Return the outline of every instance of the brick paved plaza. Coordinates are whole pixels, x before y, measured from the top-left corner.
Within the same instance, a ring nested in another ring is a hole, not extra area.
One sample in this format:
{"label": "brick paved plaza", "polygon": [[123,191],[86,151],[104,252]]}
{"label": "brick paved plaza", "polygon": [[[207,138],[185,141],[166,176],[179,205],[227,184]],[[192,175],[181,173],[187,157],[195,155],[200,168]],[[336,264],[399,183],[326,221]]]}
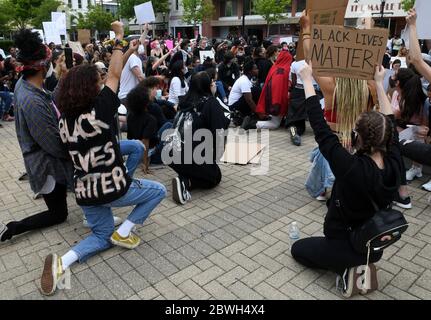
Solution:
{"label": "brick paved plaza", "polygon": [[[326,210],[325,205],[310,198],[305,189],[304,184],[310,165],[308,157],[315,143],[308,128],[303,146],[299,148],[291,145],[287,131],[279,130],[270,134],[270,170],[267,176],[250,176],[250,166],[222,165],[223,181],[216,190],[192,193],[192,202],[180,207],[171,200],[171,182],[174,172],[168,168],[156,169],[149,178],[165,183],[169,191],[168,196],[137,232],[144,242],[135,250],[130,251],[115,247],[90,259],[87,263],[73,265],[72,270],[72,289],[60,291],[50,299],[341,299],[335,289],[335,274],[305,269],[293,260],[289,251],[288,226],[293,221],[298,221],[302,237],[322,234],[322,223]],[[383,259],[378,263],[379,291],[358,299],[431,299],[431,208],[427,203],[428,193],[418,187],[430,177],[425,177],[412,183],[410,188],[414,208],[405,213],[411,225],[401,240],[385,251]],[[82,210],[76,205],[73,195],[68,193],[69,217],[67,222],[59,226],[26,234],[0,245],[0,299],[44,299],[38,289],[44,256],[51,252],[62,254],[90,232],[82,224]],[[17,141],[13,123],[7,123],[0,131],[0,220],[4,222],[25,217],[45,209],[44,200],[34,200],[28,181],[17,181],[24,168],[21,154]],[[124,218],[131,208],[125,208],[114,212]],[[137,177],[143,177],[142,171],[137,170]]]}

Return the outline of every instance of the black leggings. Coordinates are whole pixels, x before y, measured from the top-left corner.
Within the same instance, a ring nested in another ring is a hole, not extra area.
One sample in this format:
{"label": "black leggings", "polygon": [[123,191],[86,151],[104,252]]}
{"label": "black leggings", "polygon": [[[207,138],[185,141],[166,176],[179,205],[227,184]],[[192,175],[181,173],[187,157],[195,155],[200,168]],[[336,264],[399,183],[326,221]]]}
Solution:
{"label": "black leggings", "polygon": [[423,165],[426,165],[431,166],[431,145],[419,142],[414,142],[404,145],[404,141],[402,141],[401,143],[400,141],[400,146],[402,155],[414,161]]}
{"label": "black leggings", "polygon": [[[338,274],[338,275],[342,275],[346,268],[356,267],[367,263],[367,255],[357,253],[350,244],[348,239],[329,239],[325,237],[313,237],[309,238],[303,239],[294,243],[291,249],[291,253],[294,259],[305,266],[310,268],[317,269],[329,270]],[[380,260],[383,254],[381,253],[370,255],[370,263],[374,263]]]}
{"label": "black leggings", "polygon": [[187,179],[190,181],[189,190],[198,189],[211,189],[217,186],[221,182],[222,176],[219,166],[216,164],[204,164],[200,165],[192,164],[172,164],[171,168],[176,171],[179,176]]}
{"label": "black leggings", "polygon": [[14,236],[33,230],[44,228],[56,225],[66,221],[68,215],[67,200],[67,187],[64,185],[56,184],[54,190],[49,194],[43,195],[43,198],[49,210],[34,215],[19,221],[11,222],[7,224],[8,230],[4,235],[2,240],[10,239]]}

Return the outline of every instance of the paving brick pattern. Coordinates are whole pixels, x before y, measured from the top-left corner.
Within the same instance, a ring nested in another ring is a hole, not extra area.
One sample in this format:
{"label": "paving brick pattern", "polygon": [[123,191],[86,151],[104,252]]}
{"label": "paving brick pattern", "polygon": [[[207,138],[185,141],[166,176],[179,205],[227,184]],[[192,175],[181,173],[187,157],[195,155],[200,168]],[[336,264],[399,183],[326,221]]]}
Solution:
{"label": "paving brick pattern", "polygon": [[[303,237],[322,234],[322,224],[326,209],[324,205],[310,198],[303,186],[310,167],[309,154],[316,144],[308,128],[302,147],[292,147],[287,130],[280,130],[270,133],[270,170],[266,176],[250,176],[250,166],[222,165],[223,180],[220,186],[211,191],[193,192],[191,202],[183,206],[176,205],[171,198],[172,191],[137,232],[144,242],[135,250],[129,251],[116,247],[95,256],[85,263],[74,265],[72,269],[72,289],[61,291],[49,299],[341,299],[335,289],[335,275],[329,272],[310,270],[293,261],[289,251],[288,226],[293,221],[297,221]],[[411,225],[403,239],[387,250],[377,266],[380,285],[379,291],[358,299],[431,299],[431,210],[427,202],[429,194],[419,189],[429,176],[412,183],[410,189],[415,209],[405,212]],[[51,252],[62,254],[88,234],[89,230],[82,226],[82,212],[75,202],[73,195],[68,194],[69,218],[62,225],[26,234],[0,245],[0,299],[47,299],[39,293],[39,281],[44,257]],[[28,182],[16,180],[24,168],[13,124],[7,123],[0,130],[0,220],[6,222],[33,214],[46,208],[42,199],[34,200]],[[171,190],[170,182],[175,173],[168,168],[155,169],[147,178],[163,182]],[[130,208],[115,209],[115,213],[125,219]],[[143,177],[142,171],[138,170],[137,177]]]}

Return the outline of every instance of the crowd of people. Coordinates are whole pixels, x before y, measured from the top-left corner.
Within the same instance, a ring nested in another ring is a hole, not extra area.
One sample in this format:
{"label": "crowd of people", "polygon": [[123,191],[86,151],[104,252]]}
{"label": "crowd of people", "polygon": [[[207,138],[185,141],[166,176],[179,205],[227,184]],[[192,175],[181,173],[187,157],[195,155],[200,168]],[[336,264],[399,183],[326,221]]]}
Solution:
{"label": "crowd of people", "polygon": [[[407,182],[422,176],[422,165],[431,165],[430,131],[431,71],[429,56],[422,54],[415,28],[416,12],[411,10],[407,19],[410,29],[410,52],[398,37],[388,42],[388,49],[382,65],[377,67],[374,81],[325,77],[313,78],[311,65],[304,60],[296,61],[296,46],[292,43],[275,44],[252,37],[247,40],[241,37],[219,42],[202,37],[195,39],[176,39],[172,49],[168,49],[166,40],[149,37],[149,26],[145,26],[139,40],[125,41],[123,26],[118,22],[112,23],[115,39],[83,45],[84,55],[77,53],[67,57],[68,46],[44,45],[37,32],[22,29],[15,37],[15,47],[0,62],[1,117],[3,121],[15,121],[17,136],[32,191],[43,196],[48,210],[20,220],[0,225],[0,242],[6,241],[22,233],[63,223],[68,217],[67,190],[73,190],[84,215],[84,224],[93,232],[63,255],[49,254],[46,258],[41,280],[42,294],[51,295],[66,272],[76,262],[81,262],[114,245],[134,250],[141,242],[133,230],[144,222],[166,195],[166,187],[159,182],[133,177],[139,165],[145,175],[151,172],[151,164],[166,164],[173,170],[172,189],[173,200],[181,205],[191,201],[191,191],[197,189],[213,189],[222,182],[222,172],[217,163],[224,151],[223,136],[230,125],[244,130],[288,128],[292,143],[299,147],[308,119],[319,146],[312,152],[312,167],[305,186],[312,197],[329,202],[324,227],[325,237],[299,240],[291,249],[293,258],[308,267],[328,269],[338,274],[341,292],[347,297],[355,293],[352,277],[355,268],[370,262],[372,291],[377,285],[374,263],[381,258],[382,254],[365,255],[354,251],[348,240],[349,229],[362,223],[374,213],[374,202],[381,209],[393,203],[405,209],[412,208]],[[310,49],[310,20],[305,12],[301,20],[305,57]],[[136,206],[124,221],[112,214],[112,207]],[[204,135],[188,144],[187,139],[201,129],[209,131],[209,148],[199,149],[202,142],[208,143]],[[413,160],[413,166],[406,171],[403,156]],[[401,57],[407,57],[408,67],[401,67]],[[203,162],[188,155],[200,152]],[[431,181],[422,187],[431,192]],[[177,153],[179,160],[167,163]],[[201,52],[213,52],[210,56],[201,56]]]}

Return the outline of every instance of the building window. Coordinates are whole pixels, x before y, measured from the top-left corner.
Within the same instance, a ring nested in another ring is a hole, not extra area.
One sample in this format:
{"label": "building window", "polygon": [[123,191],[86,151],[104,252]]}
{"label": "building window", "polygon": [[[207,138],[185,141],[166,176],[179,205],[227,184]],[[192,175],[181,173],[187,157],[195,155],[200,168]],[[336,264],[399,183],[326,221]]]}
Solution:
{"label": "building window", "polygon": [[178,12],[179,8],[179,0],[176,0],[175,4],[175,8]]}
{"label": "building window", "polygon": [[254,14],[253,1],[254,0],[245,0],[244,3],[244,10],[246,15],[252,15]]}
{"label": "building window", "polygon": [[72,0],[68,0],[68,7],[71,8],[72,8]]}
{"label": "building window", "polygon": [[306,0],[296,0],[297,2],[297,13],[301,14],[304,9],[305,11],[306,5]]}
{"label": "building window", "polygon": [[82,7],[82,0],[78,0],[78,8],[81,9]]}
{"label": "building window", "polygon": [[237,16],[237,7],[238,5],[237,0],[225,0],[220,2],[220,8],[221,16],[228,17]]}

